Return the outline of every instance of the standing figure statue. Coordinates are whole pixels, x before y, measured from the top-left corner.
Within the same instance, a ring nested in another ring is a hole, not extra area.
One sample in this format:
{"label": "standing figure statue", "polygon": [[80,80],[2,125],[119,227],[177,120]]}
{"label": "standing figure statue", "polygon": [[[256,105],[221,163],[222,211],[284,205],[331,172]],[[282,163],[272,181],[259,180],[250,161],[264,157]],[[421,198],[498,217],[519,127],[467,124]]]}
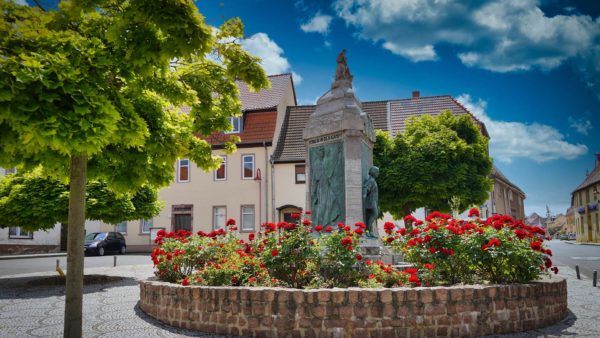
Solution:
{"label": "standing figure statue", "polygon": [[369,237],[378,237],[377,223],[376,222],[379,216],[378,195],[378,188],[376,180],[379,174],[379,168],[373,165],[369,170],[369,175],[363,184],[363,203],[365,224],[369,233]]}
{"label": "standing figure statue", "polygon": [[345,56],[346,51],[344,48],[337,57],[336,60],[337,64],[334,83],[332,84],[332,88],[337,88],[342,82],[346,82],[351,88],[353,77],[349,70],[347,63],[346,54]]}

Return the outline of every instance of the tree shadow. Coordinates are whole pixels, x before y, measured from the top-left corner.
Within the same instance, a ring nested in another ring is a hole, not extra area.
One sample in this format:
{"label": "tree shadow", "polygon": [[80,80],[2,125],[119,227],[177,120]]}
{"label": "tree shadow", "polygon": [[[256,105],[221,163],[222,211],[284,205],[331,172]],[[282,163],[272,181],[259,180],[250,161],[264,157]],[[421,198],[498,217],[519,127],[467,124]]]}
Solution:
{"label": "tree shadow", "polygon": [[151,325],[159,328],[170,333],[186,336],[193,337],[239,337],[241,336],[218,335],[214,333],[208,333],[196,331],[175,327],[160,321],[146,314],[141,308],[138,301],[134,308],[135,314],[141,319]]}
{"label": "tree shadow", "polygon": [[[24,277],[0,279],[0,300],[5,299],[36,299],[59,296],[65,296],[65,279],[59,276],[31,276]],[[105,292],[107,288],[139,285],[139,280],[129,277],[89,274],[91,275],[84,275],[84,287],[83,292],[84,294],[100,292]]]}

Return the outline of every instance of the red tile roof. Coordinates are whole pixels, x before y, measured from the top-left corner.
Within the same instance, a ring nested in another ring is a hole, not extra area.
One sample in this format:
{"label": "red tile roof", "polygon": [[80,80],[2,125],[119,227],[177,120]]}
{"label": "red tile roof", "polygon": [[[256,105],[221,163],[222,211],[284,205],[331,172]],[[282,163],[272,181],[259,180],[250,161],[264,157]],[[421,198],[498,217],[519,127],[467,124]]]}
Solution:
{"label": "red tile roof", "polygon": [[239,133],[226,134],[222,133],[215,133],[205,139],[213,145],[219,145],[228,140],[231,135],[239,136],[241,140],[237,145],[242,145],[259,144],[263,142],[271,146],[275,130],[277,117],[277,109],[266,111],[249,111],[244,113],[242,119],[243,122],[242,131]]}

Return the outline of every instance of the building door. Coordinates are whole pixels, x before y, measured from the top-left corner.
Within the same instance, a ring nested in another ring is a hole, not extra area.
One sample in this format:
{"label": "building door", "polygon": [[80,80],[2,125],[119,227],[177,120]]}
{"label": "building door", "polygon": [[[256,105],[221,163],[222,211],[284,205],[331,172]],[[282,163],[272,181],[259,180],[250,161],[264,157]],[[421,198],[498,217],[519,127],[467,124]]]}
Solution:
{"label": "building door", "polygon": [[588,230],[588,242],[592,242],[593,240],[593,227],[591,214],[588,214],[587,220]]}
{"label": "building door", "polygon": [[172,227],[173,231],[184,230],[192,232],[192,225],[193,205],[174,205],[172,208]]}
{"label": "building door", "polygon": [[60,250],[63,251],[67,251],[67,237],[68,231],[67,224],[65,223],[61,223],[60,240]]}

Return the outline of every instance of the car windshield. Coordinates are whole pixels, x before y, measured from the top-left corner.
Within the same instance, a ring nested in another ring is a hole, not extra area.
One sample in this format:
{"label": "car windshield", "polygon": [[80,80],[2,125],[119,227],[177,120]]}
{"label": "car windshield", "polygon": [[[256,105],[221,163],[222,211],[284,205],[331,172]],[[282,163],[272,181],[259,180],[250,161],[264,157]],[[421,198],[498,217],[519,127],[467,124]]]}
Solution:
{"label": "car windshield", "polygon": [[105,239],[106,235],[106,233],[91,233],[86,235],[85,240],[101,240]]}

